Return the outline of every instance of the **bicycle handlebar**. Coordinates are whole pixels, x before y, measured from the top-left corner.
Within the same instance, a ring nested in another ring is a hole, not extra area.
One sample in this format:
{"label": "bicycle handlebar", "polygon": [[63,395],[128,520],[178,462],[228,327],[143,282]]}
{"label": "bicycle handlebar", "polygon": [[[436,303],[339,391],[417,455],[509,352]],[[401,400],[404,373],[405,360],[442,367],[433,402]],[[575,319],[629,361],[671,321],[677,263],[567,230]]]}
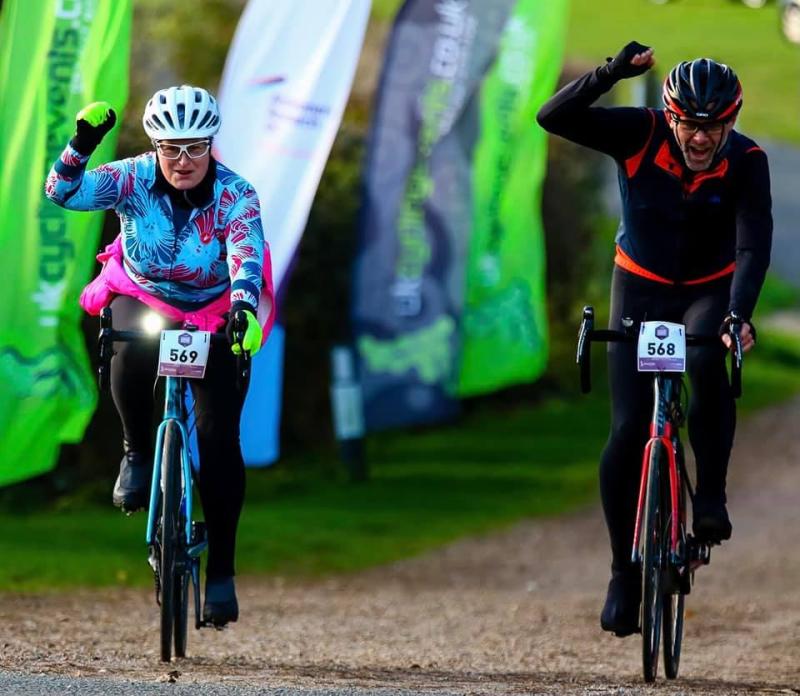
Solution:
{"label": "bicycle handlebar", "polygon": [[[579,331],[576,361],[579,366],[580,374],[581,392],[588,393],[591,389],[591,342],[611,342],[634,343],[638,340],[638,336],[634,328],[635,324],[632,320],[623,319],[624,330],[594,329],[594,309],[590,305],[583,308],[583,316]],[[741,321],[730,321],[729,334],[733,341],[733,346],[731,366],[731,387],[734,398],[739,398],[741,394],[741,377],[743,362],[743,354],[740,335],[741,329]],[[721,337],[695,334],[686,334],[686,345],[718,345]]]}
{"label": "bicycle handlebar", "polygon": [[[122,331],[114,330],[112,324],[112,313],[110,307],[106,307],[101,310],[100,317],[100,323],[101,327],[98,338],[98,381],[100,390],[107,391],[110,384],[110,362],[113,355],[113,343],[118,342],[142,342],[157,345],[160,340],[160,332],[155,334],[142,331]],[[249,376],[251,357],[244,351],[236,357],[236,383],[238,391],[243,391]],[[233,334],[234,342],[242,342],[247,326],[247,319],[244,312],[240,310],[234,315]],[[228,345],[229,341],[226,333],[222,332],[210,333],[212,345],[223,343]]]}

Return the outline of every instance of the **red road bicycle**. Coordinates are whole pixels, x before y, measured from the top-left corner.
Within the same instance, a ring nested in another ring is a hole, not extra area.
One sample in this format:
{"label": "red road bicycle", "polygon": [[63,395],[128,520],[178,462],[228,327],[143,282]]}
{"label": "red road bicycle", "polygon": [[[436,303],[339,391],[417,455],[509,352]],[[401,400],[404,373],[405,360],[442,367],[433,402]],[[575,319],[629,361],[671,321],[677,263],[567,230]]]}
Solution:
{"label": "red road bicycle", "polygon": [[[677,677],[682,643],[685,596],[691,591],[695,569],[710,562],[710,545],[697,540],[687,530],[687,499],[694,500],[694,490],[687,472],[678,431],[685,421],[685,388],[681,377],[685,367],[685,345],[719,345],[720,336],[686,335],[681,324],[645,321],[636,329],[633,320],[623,319],[623,331],[594,329],[594,308],[587,306],[584,310],[578,338],[577,361],[580,368],[581,390],[587,394],[591,389],[591,342],[616,342],[639,343],[639,370],[653,372],[654,401],[649,439],[644,450],[632,554],[632,562],[640,564],[642,572],[642,590],[641,623],[644,680],[651,683],[656,677],[659,655],[659,642],[662,631],[665,674],[669,680]],[[731,386],[735,399],[741,395],[742,350],[740,336],[741,323],[731,322],[730,333],[733,342],[731,366]]]}

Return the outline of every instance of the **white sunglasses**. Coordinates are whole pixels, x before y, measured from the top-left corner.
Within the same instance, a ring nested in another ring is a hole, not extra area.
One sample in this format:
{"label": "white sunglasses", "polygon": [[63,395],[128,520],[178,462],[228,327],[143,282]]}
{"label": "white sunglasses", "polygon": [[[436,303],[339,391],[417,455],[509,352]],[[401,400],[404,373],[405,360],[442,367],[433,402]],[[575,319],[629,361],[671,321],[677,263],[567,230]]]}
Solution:
{"label": "white sunglasses", "polygon": [[155,145],[162,157],[172,160],[177,160],[184,152],[190,159],[196,159],[202,157],[207,154],[210,148],[210,140],[202,140],[183,145],[179,145],[170,143],[155,142]]}

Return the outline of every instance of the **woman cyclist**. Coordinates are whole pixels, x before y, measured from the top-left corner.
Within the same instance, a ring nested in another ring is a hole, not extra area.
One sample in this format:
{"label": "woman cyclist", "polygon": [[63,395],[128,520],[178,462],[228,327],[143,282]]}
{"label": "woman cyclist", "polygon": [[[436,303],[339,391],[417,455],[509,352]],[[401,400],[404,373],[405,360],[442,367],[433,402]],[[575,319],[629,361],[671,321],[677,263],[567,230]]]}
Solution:
{"label": "woman cyclist", "polygon": [[[121,233],[99,258],[104,264],[100,274],[83,292],[80,303],[91,315],[110,304],[116,330],[140,329],[144,316],[155,311],[173,328],[188,323],[212,332],[226,326],[229,337],[233,313],[243,309],[248,323],[241,345],[212,347],[205,378],[190,380],[194,400],[200,465],[197,480],[208,532],[207,578],[203,619],[220,626],[239,617],[233,576],[236,532],[244,497],[245,475],[239,443],[239,423],[244,397],[236,388],[234,353],[244,350],[254,355],[267,335],[272,321],[272,290],[268,248],[264,240],[258,198],[253,186],[211,156],[211,143],[221,124],[216,99],[202,88],[183,85],[157,91],[146,105],[142,125],[155,150],[85,171],[90,156],[117,120],[113,109],[106,102],[95,102],[82,109],[76,117],[76,133],[50,171],[45,193],[52,202],[71,210],[113,209],[120,218]],[[129,512],[146,507],[153,459],[153,381],[157,364],[157,348],[127,342],[119,345],[111,363],[111,392],[122,423],[124,454],[113,493],[114,504]],[[256,316],[266,318],[263,327]]]}

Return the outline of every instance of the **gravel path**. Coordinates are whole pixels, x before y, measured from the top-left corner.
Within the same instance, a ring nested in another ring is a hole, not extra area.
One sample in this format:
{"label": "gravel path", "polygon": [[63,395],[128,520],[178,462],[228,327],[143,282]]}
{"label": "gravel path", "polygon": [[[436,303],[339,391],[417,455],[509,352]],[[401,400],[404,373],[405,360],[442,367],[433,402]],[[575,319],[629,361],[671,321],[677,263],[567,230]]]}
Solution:
{"label": "gravel path", "polygon": [[735,539],[714,551],[711,566],[698,572],[698,583],[689,597],[681,675],[676,682],[659,681],[655,688],[642,686],[639,636],[619,640],[599,630],[598,615],[607,582],[608,554],[606,536],[599,507],[568,518],[524,522],[503,533],[459,542],[434,553],[354,576],[312,584],[252,579],[239,581],[242,619],[229,630],[191,632],[188,658],[164,667],[157,656],[157,617],[151,591],[109,590],[42,596],[0,596],[0,694],[99,693],[293,694],[410,693],[531,694],[800,694],[800,546],[794,536],[799,527],[800,445],[796,437],[800,400],[758,414],[740,428],[730,479],[730,503]]}

